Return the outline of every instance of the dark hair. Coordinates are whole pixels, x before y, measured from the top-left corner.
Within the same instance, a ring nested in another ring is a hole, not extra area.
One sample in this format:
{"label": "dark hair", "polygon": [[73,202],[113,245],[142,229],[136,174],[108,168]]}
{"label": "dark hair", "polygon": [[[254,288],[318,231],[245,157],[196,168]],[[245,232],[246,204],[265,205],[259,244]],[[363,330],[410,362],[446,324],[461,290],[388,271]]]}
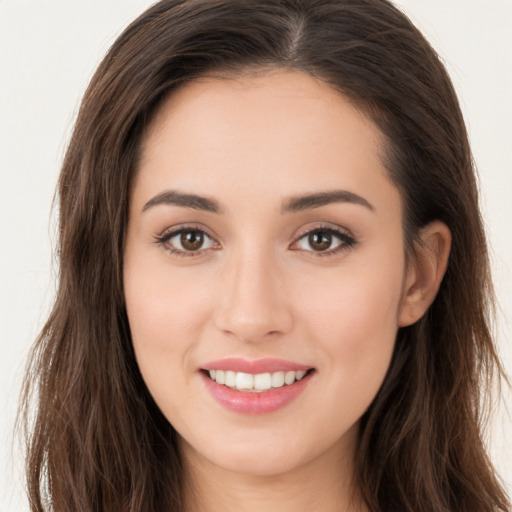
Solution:
{"label": "dark hair", "polygon": [[[60,232],[60,270],[58,291],[53,311],[36,343],[25,382],[23,406],[28,432],[27,479],[32,512],[44,510],[47,501],[53,511],[182,510],[183,474],[176,433],[154,403],[140,375],[133,352],[123,296],[123,253],[130,185],[136,170],[141,137],[162,101],[178,87],[204,75],[232,76],[272,68],[299,70],[326,81],[375,122],[386,138],[386,169],[403,196],[406,251],[410,252],[419,229],[436,218],[447,224],[453,236],[449,266],[436,299],[426,315],[414,325],[399,330],[392,362],[382,388],[361,421],[356,480],[371,511],[507,511],[509,504],[484,449],[481,432],[485,400],[494,376],[503,374],[488,327],[493,299],[485,237],[479,212],[474,169],[464,122],[450,79],[434,50],[405,16],[386,0],[165,0],[154,5],[124,31],[103,60],[87,89],[63,164],[59,182]],[[32,396],[37,402],[35,413],[30,414]]]}

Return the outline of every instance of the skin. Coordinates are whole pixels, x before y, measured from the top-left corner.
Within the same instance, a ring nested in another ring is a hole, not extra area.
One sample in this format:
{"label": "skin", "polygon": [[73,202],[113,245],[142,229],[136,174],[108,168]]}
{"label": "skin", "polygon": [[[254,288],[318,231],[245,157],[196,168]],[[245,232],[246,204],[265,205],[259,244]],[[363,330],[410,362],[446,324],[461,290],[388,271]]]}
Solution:
{"label": "skin", "polygon": [[[358,422],[376,395],[388,369],[398,328],[422,317],[435,295],[446,266],[451,235],[442,223],[433,223],[420,233],[425,244],[406,266],[402,225],[401,197],[380,160],[383,138],[376,126],[326,83],[299,72],[276,71],[233,79],[203,78],[175,92],[160,108],[143,141],[141,161],[132,190],[124,263],[126,305],[137,360],[144,379],[158,406],[179,433],[189,488],[187,502],[190,510],[285,511],[318,510],[365,510],[353,481]],[[271,357],[294,361],[316,369],[304,391],[283,409],[260,415],[241,414],[225,409],[207,392],[198,369],[207,362],[227,357],[240,357],[251,360]],[[371,206],[343,201],[283,214],[282,208],[291,197],[342,189],[358,195]],[[170,204],[144,205],[168,190],[205,196],[220,203],[221,214]],[[181,227],[203,230],[208,236],[202,248],[185,256],[170,252],[179,248],[179,236],[160,244],[157,238]],[[314,251],[306,233],[327,227],[337,229],[355,240],[353,246],[334,236],[328,249]]]}

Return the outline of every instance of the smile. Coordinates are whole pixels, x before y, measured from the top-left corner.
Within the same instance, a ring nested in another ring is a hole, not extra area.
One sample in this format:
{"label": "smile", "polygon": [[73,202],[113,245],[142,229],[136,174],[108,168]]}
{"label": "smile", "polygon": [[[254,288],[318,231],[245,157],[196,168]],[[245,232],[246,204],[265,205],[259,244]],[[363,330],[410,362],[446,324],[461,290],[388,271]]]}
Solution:
{"label": "smile", "polygon": [[305,370],[293,371],[279,371],[271,373],[260,373],[255,375],[243,372],[228,371],[211,369],[209,373],[210,378],[217,383],[240,391],[253,392],[258,393],[280,388],[291,385],[296,382],[301,380],[306,374]]}
{"label": "smile", "polygon": [[215,401],[230,411],[245,414],[263,414],[272,412],[282,408],[302,394],[316,372],[314,368],[292,362],[274,359],[268,359],[252,361],[236,358],[231,358],[209,363],[199,371],[208,392]]}

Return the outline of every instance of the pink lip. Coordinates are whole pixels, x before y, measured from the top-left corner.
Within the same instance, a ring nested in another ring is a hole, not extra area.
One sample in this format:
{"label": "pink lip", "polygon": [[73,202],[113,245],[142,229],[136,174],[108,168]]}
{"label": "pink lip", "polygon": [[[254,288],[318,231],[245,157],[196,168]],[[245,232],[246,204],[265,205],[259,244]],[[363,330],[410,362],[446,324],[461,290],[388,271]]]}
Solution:
{"label": "pink lip", "polygon": [[[255,393],[239,391],[213,381],[205,372],[199,372],[207,389],[215,400],[230,411],[245,414],[263,414],[275,411],[288,404],[304,391],[315,372],[309,372],[299,381],[276,389]],[[273,359],[266,359],[251,361],[235,358],[230,358],[211,362],[205,365],[200,369],[205,370],[211,369],[249,373],[254,374],[281,371],[308,371],[311,367],[288,361]]]}
{"label": "pink lip", "polygon": [[271,373],[279,371],[306,371],[312,368],[311,366],[307,366],[290,361],[278,359],[270,358],[255,360],[248,360],[240,358],[226,358],[206,363],[201,369],[208,370],[212,369],[219,370],[241,372],[253,374],[266,373]]}

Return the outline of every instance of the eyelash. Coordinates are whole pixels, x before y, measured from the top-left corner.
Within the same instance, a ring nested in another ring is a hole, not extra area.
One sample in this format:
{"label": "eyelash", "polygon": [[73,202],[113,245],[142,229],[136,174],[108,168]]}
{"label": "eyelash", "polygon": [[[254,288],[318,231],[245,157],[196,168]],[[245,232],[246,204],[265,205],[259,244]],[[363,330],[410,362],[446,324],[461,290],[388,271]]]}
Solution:
{"label": "eyelash", "polygon": [[297,239],[292,245],[296,245],[302,240],[314,233],[321,233],[329,235],[340,240],[340,243],[335,248],[322,251],[309,250],[305,252],[313,253],[317,257],[323,257],[332,256],[346,250],[353,248],[358,243],[352,235],[343,230],[335,228],[331,226],[321,225],[310,229],[308,229],[298,235]]}
{"label": "eyelash", "polygon": [[[339,239],[340,243],[333,249],[329,249],[324,251],[306,250],[306,252],[312,253],[317,257],[321,257],[332,256],[344,250],[352,249],[358,243],[354,237],[345,231],[328,226],[321,225],[300,233],[292,245],[295,245],[308,236],[315,233],[323,233]],[[213,248],[200,249],[196,251],[186,251],[174,248],[168,242],[176,236],[186,233],[194,232],[199,233],[211,240],[215,245],[216,241],[203,229],[197,226],[191,225],[165,232],[161,235],[155,238],[155,243],[162,246],[168,251],[175,256],[182,257],[196,257]],[[295,251],[301,249],[291,249]]]}
{"label": "eyelash", "polygon": [[156,237],[155,243],[163,247],[172,254],[179,257],[196,257],[205,251],[210,249],[201,249],[197,251],[185,251],[178,249],[172,247],[169,243],[171,239],[180,234],[193,232],[200,233],[204,236],[213,241],[213,238],[203,229],[198,226],[189,225],[191,226],[185,226],[169,231],[164,232],[162,235]]}

